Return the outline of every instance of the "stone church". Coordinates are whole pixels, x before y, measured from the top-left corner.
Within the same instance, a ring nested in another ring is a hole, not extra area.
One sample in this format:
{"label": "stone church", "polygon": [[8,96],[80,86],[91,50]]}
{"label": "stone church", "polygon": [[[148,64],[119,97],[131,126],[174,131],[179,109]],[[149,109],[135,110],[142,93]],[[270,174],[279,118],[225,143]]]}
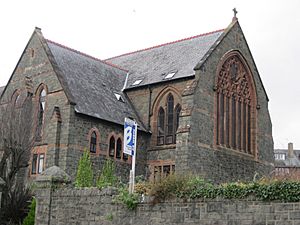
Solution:
{"label": "stone church", "polygon": [[118,175],[128,177],[132,159],[123,153],[123,127],[125,117],[133,118],[138,124],[138,139],[136,169],[136,175],[143,175],[152,180],[157,180],[175,171],[181,173],[196,173],[217,182],[236,180],[252,179],[255,174],[268,175],[273,169],[274,158],[273,153],[272,127],[268,107],[268,97],[248,45],[237,18],[235,16],[227,28],[179,40],[101,60],[65,46],[46,39],[39,28],[35,29],[16,66],[6,86],[2,88],[0,103],[2,107],[15,104],[19,97],[29,92],[32,96],[35,139],[27,174],[33,179],[45,169],[55,165],[59,166],[74,178],[76,173],[78,162],[84,150],[90,151],[95,174],[99,173],[106,159],[115,160]]}

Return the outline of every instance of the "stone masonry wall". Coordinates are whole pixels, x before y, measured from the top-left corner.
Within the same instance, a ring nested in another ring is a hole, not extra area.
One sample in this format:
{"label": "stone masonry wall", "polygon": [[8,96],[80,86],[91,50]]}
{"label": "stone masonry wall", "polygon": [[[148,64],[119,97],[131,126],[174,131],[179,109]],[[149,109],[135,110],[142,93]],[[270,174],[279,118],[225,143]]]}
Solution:
{"label": "stone masonry wall", "polygon": [[[79,160],[85,149],[89,150],[90,138],[91,129],[97,129],[98,140],[96,153],[90,153],[95,176],[99,175],[106,160],[111,159],[115,161],[117,177],[118,176],[122,177],[122,179],[127,181],[131,167],[131,160],[126,161],[110,157],[108,152],[109,146],[109,140],[111,136],[114,136],[116,143],[118,138],[121,138],[123,143],[123,134],[124,130],[122,125],[115,124],[98,119],[89,117],[84,115],[78,114],[73,110],[70,115],[69,139],[70,145],[69,144],[65,161],[66,165],[65,171],[74,179],[75,178]],[[138,132],[138,138],[136,168],[136,175],[145,175],[147,154],[146,150],[147,142],[147,138],[143,132]]]}
{"label": "stone masonry wall", "polygon": [[263,202],[247,200],[243,201],[227,200],[175,200],[157,204],[141,203],[135,211],[130,211],[120,204],[113,203],[114,195],[114,191],[107,189],[101,192],[97,189],[58,189],[50,191],[49,187],[36,191],[37,204],[35,224],[44,225],[68,224],[87,225],[105,224],[126,225],[155,225],[161,224],[165,225],[184,224],[194,225],[198,224],[205,225],[300,225],[300,203]]}
{"label": "stone masonry wall", "polygon": [[126,91],[127,96],[129,97],[143,123],[150,129],[152,133],[149,144],[147,147],[148,151],[148,163],[156,162],[155,163],[162,161],[175,161],[175,154],[176,144],[166,145],[157,146],[157,119],[158,109],[157,105],[161,102],[164,102],[169,92],[173,94],[176,102],[178,96],[178,100],[181,105],[183,104],[181,97],[182,93],[186,87],[188,79],[181,79],[179,80],[173,81],[166,83],[161,83],[159,84],[136,89],[130,89]]}

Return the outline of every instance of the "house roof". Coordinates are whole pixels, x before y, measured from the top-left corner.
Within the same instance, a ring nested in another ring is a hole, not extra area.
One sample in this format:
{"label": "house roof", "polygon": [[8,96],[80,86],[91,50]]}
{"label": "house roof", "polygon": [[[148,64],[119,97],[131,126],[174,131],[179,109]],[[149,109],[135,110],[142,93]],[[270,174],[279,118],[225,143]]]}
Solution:
{"label": "house roof", "polygon": [[[54,58],[55,62],[59,69],[60,75],[63,79],[65,85],[72,96],[75,106],[75,112],[91,116],[119,124],[124,124],[124,117],[132,117],[136,119],[142,130],[145,130],[144,126],[142,125],[129,101],[122,92],[123,87],[127,76],[127,71],[75,50],[49,40],[46,40],[47,45]],[[117,96],[121,96],[123,98],[118,100]]]}
{"label": "house roof", "polygon": [[[129,53],[107,59],[106,61],[130,70],[126,89],[136,87],[182,78],[194,76],[195,73],[194,68],[206,55],[225,31],[224,29],[199,35],[168,43]],[[173,77],[169,78],[165,78],[167,75],[175,73]],[[137,80],[141,80],[140,84],[133,85]]]}

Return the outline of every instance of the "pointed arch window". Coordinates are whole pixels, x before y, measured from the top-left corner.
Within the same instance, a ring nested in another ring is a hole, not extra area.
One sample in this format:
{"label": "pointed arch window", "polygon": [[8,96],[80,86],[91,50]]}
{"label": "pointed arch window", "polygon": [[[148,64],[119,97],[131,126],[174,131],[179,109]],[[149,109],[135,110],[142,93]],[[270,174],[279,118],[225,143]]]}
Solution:
{"label": "pointed arch window", "polygon": [[126,161],[128,161],[129,158],[128,155],[123,152],[123,144],[122,137],[119,136],[115,137],[115,135],[112,135],[109,140],[109,142],[108,155],[112,158],[119,160]]}
{"label": "pointed arch window", "polygon": [[44,123],[45,106],[46,104],[46,95],[47,95],[46,91],[44,87],[43,86],[39,93],[38,106],[37,120],[36,137],[37,139],[41,139],[42,135],[42,131]]}
{"label": "pointed arch window", "polygon": [[116,148],[116,157],[117,159],[121,159],[122,153],[122,142],[120,138],[118,138]]}
{"label": "pointed arch window", "polygon": [[110,138],[109,145],[109,155],[110,157],[114,157],[115,155],[115,138],[113,136]]}
{"label": "pointed arch window", "polygon": [[255,111],[253,107],[255,100],[255,90],[251,79],[252,75],[243,62],[238,54],[230,54],[223,62],[218,70],[216,88],[216,144],[222,146],[250,154],[254,154],[254,150],[255,146],[251,146],[254,140],[253,130],[255,129]]}
{"label": "pointed arch window", "polygon": [[20,91],[18,90],[16,90],[12,96],[12,104],[14,107],[18,107],[22,104],[19,103],[21,102],[20,99],[21,98],[20,95]]}
{"label": "pointed arch window", "polygon": [[90,152],[92,153],[96,153],[97,145],[97,135],[95,131],[93,131],[90,138]]}
{"label": "pointed arch window", "polygon": [[181,109],[181,107],[179,103],[174,108],[175,104],[175,100],[174,97],[170,92],[165,99],[165,110],[163,106],[160,106],[157,113],[157,145],[172,144],[176,143],[176,132],[178,128],[179,124],[179,117]]}

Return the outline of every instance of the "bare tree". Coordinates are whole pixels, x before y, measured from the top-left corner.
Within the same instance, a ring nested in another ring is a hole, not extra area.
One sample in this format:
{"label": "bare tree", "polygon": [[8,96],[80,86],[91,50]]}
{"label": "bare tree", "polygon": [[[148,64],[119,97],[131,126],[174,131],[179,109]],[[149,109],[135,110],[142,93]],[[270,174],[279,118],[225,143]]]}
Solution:
{"label": "bare tree", "polygon": [[[27,191],[24,191],[30,157],[34,141],[33,134],[33,111],[32,94],[28,94],[24,93],[24,95],[17,96],[16,99],[2,107],[0,113],[0,139],[2,155],[0,162],[0,176],[6,182],[3,193],[3,207],[9,209],[9,207],[22,208],[22,202],[27,202],[29,196]],[[6,211],[6,215],[3,215],[5,210],[2,210],[2,218],[8,217],[7,213],[11,213],[12,209]],[[12,206],[12,198],[20,198],[15,202],[15,206]],[[25,196],[20,196],[20,192],[24,192]],[[23,211],[25,209],[20,209],[18,212]]]}

